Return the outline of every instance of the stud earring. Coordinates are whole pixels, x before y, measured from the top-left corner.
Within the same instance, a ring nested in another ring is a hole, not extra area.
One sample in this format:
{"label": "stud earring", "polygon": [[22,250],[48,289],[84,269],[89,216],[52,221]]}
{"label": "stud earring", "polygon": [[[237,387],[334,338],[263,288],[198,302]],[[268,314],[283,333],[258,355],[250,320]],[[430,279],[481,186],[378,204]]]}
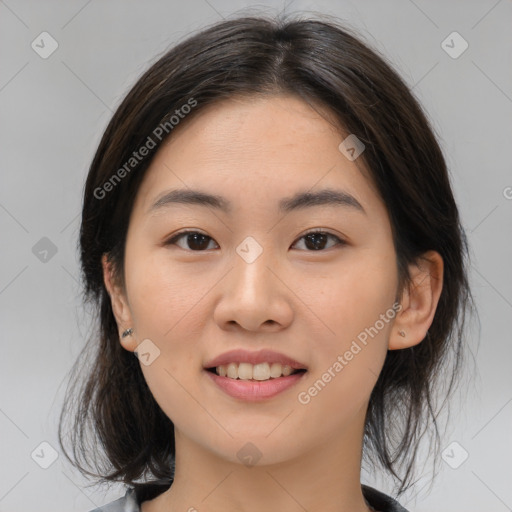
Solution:
{"label": "stud earring", "polygon": [[405,331],[401,330],[399,332],[398,330],[398,334],[402,337],[405,337],[406,335]]}
{"label": "stud earring", "polygon": [[131,328],[129,328],[122,333],[122,338],[124,338],[128,336],[132,335],[133,331],[133,329]]}

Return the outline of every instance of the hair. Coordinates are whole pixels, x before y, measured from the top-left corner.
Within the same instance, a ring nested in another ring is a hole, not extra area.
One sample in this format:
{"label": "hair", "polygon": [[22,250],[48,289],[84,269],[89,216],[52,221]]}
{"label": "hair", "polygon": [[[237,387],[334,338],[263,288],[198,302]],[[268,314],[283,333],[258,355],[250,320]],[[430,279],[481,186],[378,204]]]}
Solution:
{"label": "hair", "polygon": [[[457,384],[464,353],[464,328],[472,301],[467,277],[468,253],[466,239],[451,188],[447,166],[432,127],[410,89],[380,54],[361,41],[356,32],[334,20],[256,16],[244,16],[215,23],[174,45],[144,72],[117,108],[101,139],[85,183],[79,243],[84,303],[92,305],[95,315],[95,330],[74,365],[59,423],[59,443],[69,461],[83,473],[105,482],[119,481],[150,493],[151,482],[173,481],[175,448],[173,425],[152,396],[141,371],[139,360],[121,346],[109,295],[104,284],[101,257],[106,253],[113,267],[114,278],[124,288],[124,251],[129,220],[136,194],[155,153],[172,132],[168,120],[174,114],[191,110],[179,126],[200,113],[206,106],[236,97],[294,95],[311,105],[322,107],[337,120],[339,129],[356,135],[366,148],[358,159],[385,203],[391,224],[401,290],[410,282],[407,265],[417,262],[427,250],[438,251],[444,262],[443,287],[431,327],[422,342],[409,348],[389,351],[369,401],[364,430],[364,453],[374,465],[380,465],[399,485],[398,496],[412,485],[422,427],[430,427],[431,435],[438,444],[437,416]],[[64,423],[69,414],[72,420],[70,431],[71,456],[65,448]],[[133,164],[133,152],[153,141],[146,157]],[[439,406],[435,399],[442,378],[444,402]],[[194,109],[181,108],[196,101]],[[79,365],[86,376],[76,375]]]}

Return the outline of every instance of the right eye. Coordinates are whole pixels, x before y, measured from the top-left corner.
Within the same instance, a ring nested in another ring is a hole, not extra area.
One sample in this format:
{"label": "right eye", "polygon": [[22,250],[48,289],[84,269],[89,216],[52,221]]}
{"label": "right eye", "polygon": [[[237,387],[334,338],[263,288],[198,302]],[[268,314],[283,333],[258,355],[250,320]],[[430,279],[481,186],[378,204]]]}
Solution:
{"label": "right eye", "polygon": [[[204,251],[208,246],[208,241],[213,241],[213,239],[207,235],[197,231],[187,230],[189,231],[184,231],[173,236],[172,238],[165,242],[165,245],[177,245],[181,248],[186,250],[190,250],[196,252]],[[188,247],[176,243],[182,239],[185,239],[185,243]]]}

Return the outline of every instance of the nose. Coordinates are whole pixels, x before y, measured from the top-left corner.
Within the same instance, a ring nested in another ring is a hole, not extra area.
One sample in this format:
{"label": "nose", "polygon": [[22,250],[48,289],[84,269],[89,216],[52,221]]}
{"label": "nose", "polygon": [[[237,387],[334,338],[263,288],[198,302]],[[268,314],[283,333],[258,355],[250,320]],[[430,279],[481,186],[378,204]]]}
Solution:
{"label": "nose", "polygon": [[292,298],[293,292],[285,285],[286,281],[279,268],[269,251],[264,250],[256,260],[250,263],[246,261],[235,252],[233,259],[233,267],[222,281],[221,294],[214,311],[214,321],[224,330],[235,330],[240,328],[250,331],[276,332],[287,327],[291,322],[293,317]]}

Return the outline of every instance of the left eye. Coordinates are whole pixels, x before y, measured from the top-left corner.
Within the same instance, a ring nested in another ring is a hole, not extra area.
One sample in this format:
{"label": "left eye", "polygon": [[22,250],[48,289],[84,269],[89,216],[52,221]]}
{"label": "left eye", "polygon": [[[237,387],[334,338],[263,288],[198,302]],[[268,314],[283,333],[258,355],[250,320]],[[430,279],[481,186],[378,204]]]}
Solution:
{"label": "left eye", "polygon": [[[176,235],[166,242],[165,245],[177,245],[184,249],[189,249],[196,252],[207,250],[210,241],[215,241],[210,237],[200,232],[194,231],[185,231]],[[327,232],[319,231],[311,231],[300,237],[292,246],[297,244],[299,241],[304,240],[306,247],[312,251],[317,251],[325,249],[326,242],[329,238],[336,241],[335,245],[345,245],[345,242],[337,236]],[[185,243],[189,247],[184,247],[177,242],[182,239],[186,237],[186,241]]]}
{"label": "left eye", "polygon": [[298,239],[299,241],[304,239],[306,247],[310,248],[314,251],[325,249],[326,242],[329,238],[338,242],[332,245],[345,245],[345,241],[341,239],[335,235],[327,232],[319,231],[312,231],[307,233]]}

